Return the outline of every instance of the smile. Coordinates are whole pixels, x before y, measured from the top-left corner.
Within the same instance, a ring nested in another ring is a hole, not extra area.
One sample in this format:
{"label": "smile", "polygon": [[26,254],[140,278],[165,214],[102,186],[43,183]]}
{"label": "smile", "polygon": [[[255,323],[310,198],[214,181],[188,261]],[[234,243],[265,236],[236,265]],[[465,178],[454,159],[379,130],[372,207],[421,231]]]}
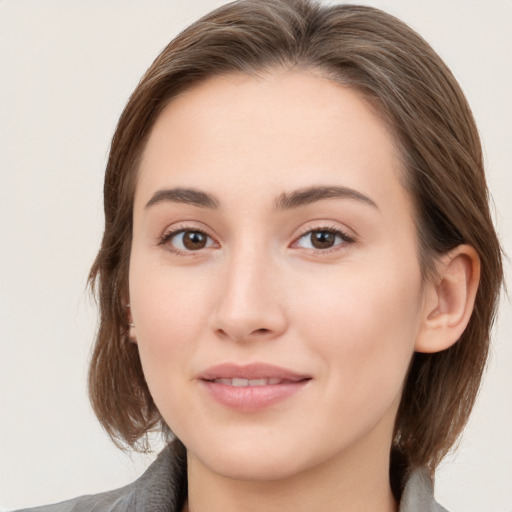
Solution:
{"label": "smile", "polygon": [[230,363],[226,363],[209,368],[197,377],[201,387],[206,392],[206,396],[224,407],[241,412],[255,412],[269,407],[291,398],[304,388],[312,380],[310,376],[265,363],[254,363],[242,366]]}
{"label": "smile", "polygon": [[287,381],[276,378],[249,379],[239,378],[235,378],[231,379],[227,378],[220,378],[215,380],[211,382],[222,384],[234,387],[262,386],[277,385]]}

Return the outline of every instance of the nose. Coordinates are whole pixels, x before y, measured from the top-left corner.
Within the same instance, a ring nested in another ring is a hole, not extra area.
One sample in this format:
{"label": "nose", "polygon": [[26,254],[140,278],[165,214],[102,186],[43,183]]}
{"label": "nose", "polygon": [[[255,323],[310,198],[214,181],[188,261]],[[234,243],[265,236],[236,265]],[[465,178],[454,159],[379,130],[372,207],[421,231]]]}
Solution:
{"label": "nose", "polygon": [[241,342],[277,338],[287,330],[287,318],[285,313],[284,296],[284,288],[278,266],[272,259],[259,254],[252,250],[248,250],[234,254],[224,262],[223,277],[212,319],[214,332],[221,338]]}

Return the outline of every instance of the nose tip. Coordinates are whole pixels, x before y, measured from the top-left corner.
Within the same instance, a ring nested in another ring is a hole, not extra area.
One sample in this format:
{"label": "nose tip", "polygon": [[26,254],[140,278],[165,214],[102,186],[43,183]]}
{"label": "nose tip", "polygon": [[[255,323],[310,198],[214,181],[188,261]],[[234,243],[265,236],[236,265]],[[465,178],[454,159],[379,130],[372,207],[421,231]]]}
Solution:
{"label": "nose tip", "polygon": [[267,265],[262,269],[262,265],[250,264],[246,259],[244,264],[229,266],[227,278],[220,289],[213,319],[213,330],[219,337],[236,341],[243,341],[273,339],[282,334],[287,329],[287,321],[281,295],[278,290],[282,288],[282,284]]}
{"label": "nose tip", "polygon": [[271,337],[276,334],[277,334],[278,330],[273,330],[266,328],[258,328],[251,331],[242,324],[237,327],[233,325],[223,328],[217,328],[217,334],[222,338],[227,338],[239,341],[261,338],[266,337]]}
{"label": "nose tip", "polygon": [[235,310],[224,307],[218,311],[215,331],[218,336],[224,339],[228,339],[241,342],[262,339],[271,339],[277,337],[284,332],[286,325],[284,317],[281,311],[253,307],[249,309],[243,315],[242,305],[238,303]]}

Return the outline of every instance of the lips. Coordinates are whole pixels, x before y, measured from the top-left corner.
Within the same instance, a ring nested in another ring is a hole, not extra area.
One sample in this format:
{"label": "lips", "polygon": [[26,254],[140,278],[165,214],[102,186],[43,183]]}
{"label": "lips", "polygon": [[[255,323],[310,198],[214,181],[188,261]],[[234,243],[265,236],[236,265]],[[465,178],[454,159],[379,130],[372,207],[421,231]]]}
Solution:
{"label": "lips", "polygon": [[215,380],[212,382],[227,385],[234,387],[260,386],[275,385],[285,382],[284,380],[275,378],[252,379],[236,378],[231,379],[229,378],[220,378]]}
{"label": "lips", "polygon": [[224,363],[212,367],[199,374],[199,378],[203,380],[210,381],[221,379],[245,379],[249,380],[272,379],[295,382],[311,378],[308,375],[297,373],[287,369],[266,363],[253,363],[245,365],[239,365],[231,363]]}
{"label": "lips", "polygon": [[238,365],[230,363],[226,363],[209,368],[200,374],[198,379],[203,389],[217,402],[226,407],[244,412],[258,411],[290,398],[304,388],[311,379],[308,375],[297,373],[287,369],[264,363],[254,363],[247,365]]}

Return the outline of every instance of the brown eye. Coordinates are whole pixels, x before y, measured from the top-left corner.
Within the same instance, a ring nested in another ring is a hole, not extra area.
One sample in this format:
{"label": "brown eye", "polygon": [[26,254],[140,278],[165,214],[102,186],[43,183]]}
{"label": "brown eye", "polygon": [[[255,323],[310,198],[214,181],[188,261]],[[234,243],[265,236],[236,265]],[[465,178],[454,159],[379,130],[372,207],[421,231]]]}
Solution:
{"label": "brown eye", "polygon": [[191,250],[196,250],[201,249],[205,247],[207,242],[207,235],[201,232],[197,231],[188,231],[183,233],[183,244],[186,249]]}
{"label": "brown eye", "polygon": [[311,239],[311,243],[314,248],[319,249],[325,249],[334,246],[336,239],[336,234],[332,232],[328,231],[313,231],[310,235]]}
{"label": "brown eye", "polygon": [[168,245],[170,249],[176,252],[185,252],[196,251],[207,248],[212,247],[214,243],[213,239],[204,232],[196,230],[180,230],[168,234],[164,236],[161,243],[169,244]]}
{"label": "brown eye", "polygon": [[301,248],[319,250],[326,250],[344,245],[344,244],[353,242],[353,239],[348,236],[341,231],[332,229],[317,229],[309,231],[300,237],[294,245]]}

